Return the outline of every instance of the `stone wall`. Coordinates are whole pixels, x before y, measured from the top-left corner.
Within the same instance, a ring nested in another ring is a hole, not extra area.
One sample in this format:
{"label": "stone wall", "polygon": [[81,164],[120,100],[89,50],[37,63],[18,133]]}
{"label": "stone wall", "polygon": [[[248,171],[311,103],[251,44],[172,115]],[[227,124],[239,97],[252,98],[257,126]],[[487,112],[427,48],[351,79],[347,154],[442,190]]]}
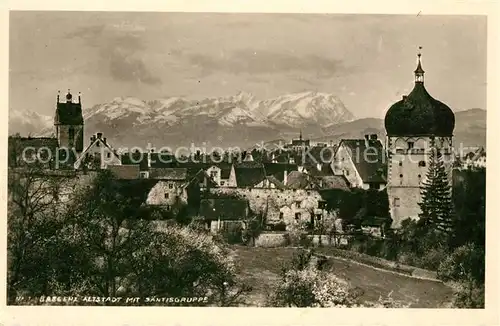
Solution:
{"label": "stone wall", "polygon": [[304,221],[309,221],[311,217],[311,213],[316,214],[322,214],[323,218],[328,218],[327,212],[318,209],[318,202],[322,199],[320,194],[316,191],[312,190],[273,189],[259,188],[212,188],[211,191],[215,193],[236,195],[249,201],[250,208],[254,213],[261,214],[266,214],[268,223],[277,223],[282,221],[288,225],[295,222],[296,213],[300,213],[300,219]]}
{"label": "stone wall", "polygon": [[288,245],[288,241],[286,235],[286,233],[261,233],[255,240],[255,246],[258,247],[281,247],[286,246]]}

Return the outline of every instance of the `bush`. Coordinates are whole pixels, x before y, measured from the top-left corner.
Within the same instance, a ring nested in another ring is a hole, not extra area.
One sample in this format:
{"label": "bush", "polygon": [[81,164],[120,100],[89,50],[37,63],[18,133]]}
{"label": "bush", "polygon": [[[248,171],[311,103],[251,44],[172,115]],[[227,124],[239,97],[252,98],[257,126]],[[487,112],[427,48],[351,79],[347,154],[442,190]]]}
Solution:
{"label": "bush", "polygon": [[452,254],[447,256],[440,264],[438,270],[438,277],[444,281],[472,281],[480,283],[484,283],[485,256],[484,249],[475,246],[471,244],[466,244],[455,249]]}
{"label": "bush", "polygon": [[300,269],[290,269],[283,272],[282,277],[276,286],[273,292],[268,298],[266,305],[276,307],[351,307],[357,305],[356,296],[347,282],[330,273],[323,272],[316,269],[307,262],[300,259],[307,259],[308,253],[304,256],[300,256],[299,261],[295,262],[300,264]]}
{"label": "bush", "polygon": [[226,242],[229,244],[242,244],[243,242],[243,229],[240,223],[230,223],[225,229],[219,230],[220,237]]}

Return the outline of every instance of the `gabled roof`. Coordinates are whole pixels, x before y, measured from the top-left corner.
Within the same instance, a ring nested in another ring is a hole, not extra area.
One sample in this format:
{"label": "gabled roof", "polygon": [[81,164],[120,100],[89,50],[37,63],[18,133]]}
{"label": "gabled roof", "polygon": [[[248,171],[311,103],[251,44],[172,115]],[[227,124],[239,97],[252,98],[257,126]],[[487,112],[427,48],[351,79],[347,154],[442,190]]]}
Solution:
{"label": "gabled roof", "polygon": [[381,183],[386,182],[386,165],[387,159],[385,150],[380,140],[350,139],[342,139],[339,145],[346,147],[350,153],[351,159],[359,175],[364,183],[374,183],[372,182]]}
{"label": "gabled roof", "polygon": [[138,179],[140,175],[140,169],[139,165],[108,165],[107,168],[117,179],[128,180]]}
{"label": "gabled roof", "polygon": [[80,156],[76,161],[73,166],[77,169],[78,169],[82,161],[85,159],[86,155],[90,150],[92,148],[98,143],[101,144],[111,152],[115,157],[115,158],[120,159],[120,158],[115,149],[112,148],[107,141],[105,142],[102,138],[96,137],[96,139],[84,150]]}
{"label": "gabled roof", "polygon": [[235,165],[235,171],[236,177],[237,187],[252,187],[258,184],[264,180],[266,176],[263,164],[258,162],[243,162]]}
{"label": "gabled roof", "polygon": [[176,181],[183,181],[187,179],[188,178],[187,169],[185,168],[150,168],[149,178],[156,179]]}
{"label": "gabled roof", "polygon": [[206,219],[213,220],[219,219],[226,220],[241,220],[246,218],[248,214],[249,210],[249,205],[247,200],[240,199],[226,198],[216,198],[214,199],[202,199],[200,203],[200,215],[204,216]]}

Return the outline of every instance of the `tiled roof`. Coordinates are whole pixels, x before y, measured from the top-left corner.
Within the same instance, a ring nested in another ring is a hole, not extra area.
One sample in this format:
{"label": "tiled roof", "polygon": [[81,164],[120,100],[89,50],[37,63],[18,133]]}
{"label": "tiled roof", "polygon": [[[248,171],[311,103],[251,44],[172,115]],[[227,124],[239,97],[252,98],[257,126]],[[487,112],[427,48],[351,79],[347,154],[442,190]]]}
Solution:
{"label": "tiled roof", "polygon": [[264,163],[264,167],[266,176],[272,176],[281,182],[284,182],[284,172],[290,173],[292,171],[297,171],[298,168],[296,164],[280,163]]}
{"label": "tiled roof", "polygon": [[304,173],[297,171],[293,171],[288,175],[287,180],[287,187],[291,189],[312,189],[317,188],[317,182],[316,178],[313,177],[305,173]]}
{"label": "tiled roof", "polygon": [[153,179],[169,180],[178,181],[182,181],[186,180],[188,176],[186,168],[150,168],[149,170],[150,172],[149,177]]}
{"label": "tiled roof", "polygon": [[57,107],[54,122],[55,124],[70,125],[83,125],[84,121],[83,120],[81,104],[77,103],[70,103],[60,102],[62,103],[57,103]]}
{"label": "tiled roof", "polygon": [[216,220],[219,218],[223,220],[240,220],[246,218],[249,210],[248,201],[240,199],[220,198],[214,199],[202,199],[200,203],[200,215],[204,216],[207,219],[212,220]]}
{"label": "tiled roof", "polygon": [[373,140],[367,141],[364,139],[345,139],[341,141],[341,145],[345,146],[350,151],[352,160],[358,173],[363,181],[364,183],[377,182],[381,183],[386,182],[386,167],[387,159],[385,150],[379,140]]}
{"label": "tiled roof", "polygon": [[242,188],[245,187],[252,187],[258,184],[264,180],[266,176],[263,164],[258,162],[244,162],[236,165],[235,170],[237,186]]}
{"label": "tiled roof", "polygon": [[107,167],[111,172],[117,179],[122,179],[127,180],[138,179],[140,175],[140,167],[137,163],[137,165],[108,165]]}
{"label": "tiled roof", "polygon": [[339,189],[343,190],[348,191],[350,190],[349,185],[349,183],[345,177],[346,176],[340,175],[334,175],[330,176],[323,176],[319,177],[321,186],[321,189]]}

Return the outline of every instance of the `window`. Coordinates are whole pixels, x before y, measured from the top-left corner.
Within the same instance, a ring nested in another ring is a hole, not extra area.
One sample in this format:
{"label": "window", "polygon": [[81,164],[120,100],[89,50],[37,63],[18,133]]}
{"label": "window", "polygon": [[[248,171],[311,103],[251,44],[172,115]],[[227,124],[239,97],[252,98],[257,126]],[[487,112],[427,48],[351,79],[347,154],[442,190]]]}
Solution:
{"label": "window", "polygon": [[173,189],[173,184],[171,183],[169,183],[168,186],[169,189]]}
{"label": "window", "polygon": [[316,217],[317,220],[320,221],[322,216],[321,214],[317,214]]}
{"label": "window", "polygon": [[425,167],[426,166],[426,162],[424,161],[420,161],[418,164],[419,167]]}
{"label": "window", "polygon": [[280,212],[279,217],[280,220],[283,220],[284,216],[284,213],[282,212]]}
{"label": "window", "polygon": [[165,193],[164,195],[165,199],[168,199],[169,197],[169,193]]}
{"label": "window", "polygon": [[414,147],[414,142],[408,142],[408,149],[413,149]]}
{"label": "window", "polygon": [[221,186],[225,185],[225,181],[221,181],[220,184]]}
{"label": "window", "polygon": [[419,180],[421,177],[421,175],[419,173],[418,176]]}
{"label": "window", "polygon": [[400,198],[395,197],[393,201],[394,207],[400,207]]}
{"label": "window", "polygon": [[98,140],[96,143],[96,147],[100,147],[100,143]]}
{"label": "window", "polygon": [[295,219],[297,220],[301,218],[301,213],[295,213]]}
{"label": "window", "polygon": [[300,201],[296,201],[296,207],[299,208],[301,207],[301,202]]}
{"label": "window", "polygon": [[143,172],[145,171],[141,172],[140,173],[140,178],[148,178],[148,172]]}
{"label": "window", "polygon": [[68,131],[68,137],[71,142],[74,140],[75,135],[75,131],[73,127],[70,127]]}
{"label": "window", "polygon": [[327,208],[326,207],[326,201],[319,201],[318,204],[318,208],[323,209]]}
{"label": "window", "polygon": [[403,176],[403,174],[400,174],[400,178],[404,177]]}
{"label": "window", "polygon": [[402,166],[403,164],[403,162],[401,160],[399,163],[399,166]]}
{"label": "window", "polygon": [[215,178],[213,179],[217,178],[218,174],[217,171],[211,171],[210,174],[211,178]]}
{"label": "window", "polygon": [[111,157],[111,153],[109,152],[107,152],[107,158],[110,158]]}
{"label": "window", "polygon": [[349,176],[349,170],[346,170],[344,171],[346,176]]}
{"label": "window", "polygon": [[171,210],[171,206],[170,205],[166,205],[165,207],[167,211],[170,211]]}

